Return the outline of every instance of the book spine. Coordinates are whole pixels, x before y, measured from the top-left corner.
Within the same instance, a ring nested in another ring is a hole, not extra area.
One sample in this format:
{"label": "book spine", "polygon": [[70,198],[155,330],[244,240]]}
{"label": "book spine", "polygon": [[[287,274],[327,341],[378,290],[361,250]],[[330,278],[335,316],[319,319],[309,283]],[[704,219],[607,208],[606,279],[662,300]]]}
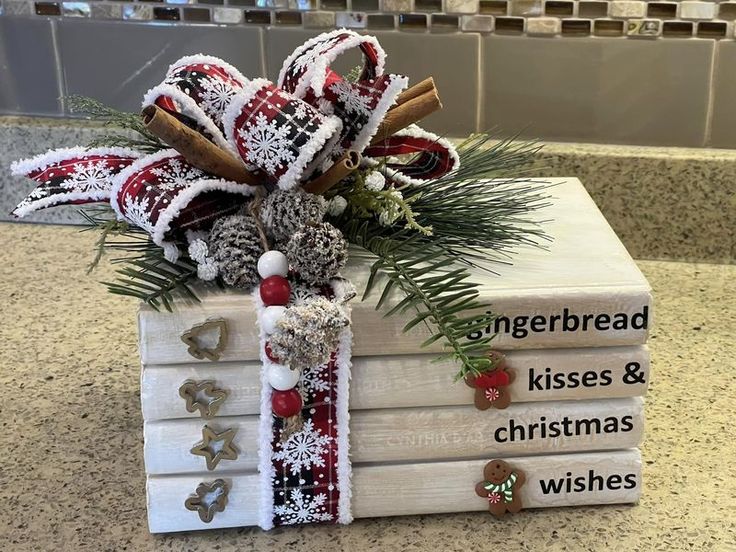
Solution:
{"label": "book spine", "polygon": [[[583,400],[599,398],[619,398],[645,395],[649,379],[649,352],[646,346],[508,351],[506,358],[507,365],[516,378],[508,387],[513,403],[564,400]],[[436,362],[433,354],[391,356],[354,357],[350,387],[350,410],[388,408],[473,405],[475,391],[453,378],[459,367],[451,360]],[[193,418],[200,415],[197,411],[189,412],[184,408],[185,402],[178,394],[179,387],[189,379],[214,381],[218,388],[228,391],[228,397],[217,413],[222,416],[258,415],[260,395],[259,364],[255,362],[237,363],[223,363],[143,366],[141,382],[142,415],[146,421],[180,418]]]}
{"label": "book spine", "polygon": [[[352,510],[355,518],[475,511],[488,510],[488,501],[475,495],[474,486],[481,480],[485,463],[495,457],[490,456],[480,460],[379,465],[354,465],[353,480]],[[525,472],[526,482],[519,491],[524,509],[605,504],[624,504],[637,502],[641,493],[641,458],[638,449],[617,451],[504,458],[512,466]],[[221,476],[211,473],[200,473],[171,476],[148,476],[147,484],[149,529],[156,533],[257,525],[260,487],[256,473],[239,472],[222,476],[228,484],[228,502],[225,510],[216,514],[210,523],[203,523],[196,513],[184,509],[184,501],[202,481],[209,482]]]}
{"label": "book spine", "polygon": [[[502,316],[486,328],[469,336],[472,340],[495,334],[493,347],[503,350],[514,350],[548,348],[572,348],[637,345],[646,343],[652,316],[651,294],[648,289],[639,287],[583,289],[567,292],[536,290],[482,296],[483,300],[491,303],[490,310]],[[149,309],[141,309],[139,316],[139,342],[143,364],[163,364],[201,362],[191,357],[181,337],[184,332],[207,320],[221,318],[227,321],[228,339],[220,360],[227,361],[258,360],[258,333],[250,298],[238,297],[226,302],[223,298],[184,308],[174,313],[158,313]],[[354,303],[352,318],[354,331],[353,356],[413,354],[419,352],[421,343],[431,335],[431,330],[421,323],[404,334],[402,329],[408,320],[401,316],[384,317],[370,301]],[[421,352],[440,352],[443,346],[441,340]]]}
{"label": "book spine", "polygon": [[[643,401],[639,398],[515,404],[504,410],[478,411],[473,406],[371,410],[353,411],[350,424],[351,459],[353,463],[429,461],[451,458],[479,458],[496,455],[508,456],[622,449],[638,446],[643,436],[644,418]],[[205,467],[204,457],[191,454],[192,446],[201,440],[204,424],[217,432],[235,429],[234,444],[239,451],[236,459],[223,461],[217,469],[218,473],[257,469],[258,416],[219,417],[205,421],[197,419],[144,422],[144,455],[147,474],[172,474],[202,471]]]}

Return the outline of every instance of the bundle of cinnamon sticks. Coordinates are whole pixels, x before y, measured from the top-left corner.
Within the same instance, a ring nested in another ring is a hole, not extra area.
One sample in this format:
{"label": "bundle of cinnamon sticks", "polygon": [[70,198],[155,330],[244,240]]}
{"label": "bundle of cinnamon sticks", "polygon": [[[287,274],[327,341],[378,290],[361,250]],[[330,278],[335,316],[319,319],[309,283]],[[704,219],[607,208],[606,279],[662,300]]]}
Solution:
{"label": "bundle of cinnamon sticks", "polygon": [[[257,174],[249,172],[240,160],[182,122],[173,115],[156,105],[152,105],[145,108],[141,113],[144,123],[149,131],[178,152],[191,164],[209,173],[231,181],[257,186],[262,183]],[[429,77],[404,91],[398,96],[395,104],[387,113],[370,145],[378,144],[390,136],[442,108],[440,99],[433,78]],[[304,189],[311,193],[322,194],[360,166],[361,154],[355,151],[348,151],[326,171],[304,185]]]}

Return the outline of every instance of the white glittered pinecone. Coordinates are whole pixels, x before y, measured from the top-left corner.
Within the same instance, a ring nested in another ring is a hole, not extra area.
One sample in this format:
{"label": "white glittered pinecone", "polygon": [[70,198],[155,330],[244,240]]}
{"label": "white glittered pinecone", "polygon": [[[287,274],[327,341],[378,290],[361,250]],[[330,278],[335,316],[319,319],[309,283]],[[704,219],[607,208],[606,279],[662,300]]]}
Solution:
{"label": "white glittered pinecone", "polygon": [[347,244],[341,232],[331,224],[325,222],[314,225],[308,225],[303,227],[290,238],[286,250],[286,255],[290,265],[305,281],[314,284],[322,284],[335,277],[346,264],[348,255]]}
{"label": "white glittered pinecone", "polygon": [[209,256],[216,263],[219,275],[226,284],[231,286],[249,289],[256,285],[260,280],[257,268],[258,259],[264,253],[255,219],[251,216],[238,214],[224,217],[219,219],[213,224],[208,241]]}
{"label": "white glittered pinecone", "polygon": [[327,201],[321,196],[305,192],[301,190],[292,191],[276,190],[264,199],[260,209],[260,216],[266,231],[273,240],[278,242],[287,240],[298,230],[305,225],[318,223],[322,221],[327,210]]}
{"label": "white glittered pinecone", "polygon": [[268,339],[272,351],[279,360],[293,369],[305,369],[323,364],[329,361],[331,353],[338,347],[341,330],[350,324],[346,314],[339,306],[323,297],[316,297],[301,305],[289,307],[278,323],[276,331]]}

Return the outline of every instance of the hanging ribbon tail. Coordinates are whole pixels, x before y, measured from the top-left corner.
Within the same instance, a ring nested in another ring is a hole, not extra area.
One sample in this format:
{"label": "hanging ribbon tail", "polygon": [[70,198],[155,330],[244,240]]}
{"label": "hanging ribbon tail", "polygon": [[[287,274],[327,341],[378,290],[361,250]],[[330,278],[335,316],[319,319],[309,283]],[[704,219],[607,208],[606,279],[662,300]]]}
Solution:
{"label": "hanging ribbon tail", "polygon": [[266,79],[255,79],[247,84],[231,101],[223,117],[224,131],[231,148],[235,150],[250,170],[257,170],[267,182],[286,190],[294,187],[307,178],[330,157],[340,136],[342,125],[340,119],[334,116],[324,115],[305,102],[278,88]]}
{"label": "hanging ribbon tail", "polygon": [[[426,131],[415,125],[411,125],[375,145],[368,147],[364,153],[364,163],[368,166],[375,167],[388,178],[399,184],[421,184],[443,176],[459,168],[460,164],[459,156],[454,146],[447,140],[433,133]],[[405,164],[391,160],[384,164],[380,163],[375,157],[397,157],[399,156],[413,156]]]}
{"label": "hanging ribbon tail", "polygon": [[110,200],[111,206],[120,218],[134,224],[150,234],[154,243],[164,248],[169,260],[176,257],[176,252],[172,249],[170,240],[184,236],[187,231],[207,230],[217,218],[237,212],[243,204],[242,196],[252,196],[255,192],[255,187],[219,179],[193,166],[174,150],[170,148],[141,158],[117,175],[114,180]]}
{"label": "hanging ribbon tail", "polygon": [[155,105],[168,112],[185,124],[198,132],[223,149],[235,153],[223,134],[222,118],[232,98],[250,82],[234,67],[217,57],[200,55],[182,57],[169,67],[164,81],[146,93],[143,100],[142,108]]}
{"label": "hanging ribbon tail", "polygon": [[[408,85],[408,78],[398,75],[383,75],[386,54],[374,37],[360,35],[352,31],[338,30],[315,37],[296,49],[285,61],[279,76],[278,85],[321,111],[338,117],[342,123],[342,132],[332,157],[337,158],[349,149],[360,152],[368,146],[389,109],[395,103],[398,96]],[[341,54],[353,48],[359,48],[363,55],[364,64],[358,82],[350,82],[330,68],[331,63]]]}
{"label": "hanging ribbon tail", "polygon": [[14,210],[12,214],[17,217],[23,217],[34,211],[53,206],[75,204],[83,204],[106,201],[110,198],[113,177],[131,164],[141,156],[138,152],[125,148],[90,148],[77,147],[53,150],[32,158],[14,162],[11,166],[11,173],[15,176],[23,176],[33,180],[39,184]]}

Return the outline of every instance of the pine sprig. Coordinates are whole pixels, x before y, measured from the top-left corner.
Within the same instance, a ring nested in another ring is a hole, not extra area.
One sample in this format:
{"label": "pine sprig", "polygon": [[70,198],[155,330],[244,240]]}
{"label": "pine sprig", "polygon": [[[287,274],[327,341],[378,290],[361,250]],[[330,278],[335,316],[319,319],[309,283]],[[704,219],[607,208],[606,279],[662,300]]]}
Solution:
{"label": "pine sprig", "polygon": [[111,259],[112,264],[120,264],[121,268],[116,271],[118,276],[114,282],[102,282],[112,294],[134,297],[158,310],[162,308],[171,311],[175,296],[199,302],[199,298],[190,286],[197,281],[197,266],[185,256],[173,263],[165,259],[162,249],[152,242],[148,234],[138,227],[117,220],[110,206],[99,206],[79,210],[88,225],[82,231],[97,230],[101,232],[96,244],[95,256],[87,271],[92,271],[107,252],[114,252],[117,256]]}
{"label": "pine sprig", "polygon": [[167,260],[161,255],[152,254],[144,258],[128,260],[125,266],[117,271],[118,277],[114,282],[103,282],[107,287],[109,292],[118,295],[134,297],[147,304],[158,311],[162,307],[171,313],[175,295],[182,296],[198,303],[199,299],[190,286],[197,280],[197,266],[187,260],[179,260],[175,263]]}
{"label": "pine sprig", "polygon": [[391,227],[382,226],[376,218],[355,220],[349,208],[337,222],[348,241],[368,252],[375,258],[363,298],[379,287],[380,274],[385,277],[376,309],[387,306],[395,291],[404,296],[386,312],[386,316],[398,314],[409,315],[404,332],[423,322],[433,334],[422,346],[442,340],[446,352],[439,358],[452,358],[461,365],[456,379],[493,369],[489,354],[493,335],[472,341],[468,335],[491,324],[497,318],[479,298],[479,284],[474,282],[469,267],[479,267],[492,271],[489,262],[509,262],[515,245],[541,246],[547,238],[538,223],[533,223],[527,215],[547,204],[546,183],[517,177],[530,163],[539,148],[535,143],[517,143],[511,140],[496,142],[491,135],[478,135],[459,147],[461,169],[421,186],[402,186],[400,190],[412,210],[414,219],[420,226],[433,228],[431,233],[422,233],[398,225]]}
{"label": "pine sprig", "polygon": [[169,147],[157,137],[148,131],[139,114],[122,112],[107,106],[95,99],[77,95],[72,95],[65,98],[70,110],[75,113],[85,114],[92,119],[101,123],[106,127],[118,129],[123,132],[111,132],[90,142],[87,147],[127,147],[147,153],[152,153]]}

